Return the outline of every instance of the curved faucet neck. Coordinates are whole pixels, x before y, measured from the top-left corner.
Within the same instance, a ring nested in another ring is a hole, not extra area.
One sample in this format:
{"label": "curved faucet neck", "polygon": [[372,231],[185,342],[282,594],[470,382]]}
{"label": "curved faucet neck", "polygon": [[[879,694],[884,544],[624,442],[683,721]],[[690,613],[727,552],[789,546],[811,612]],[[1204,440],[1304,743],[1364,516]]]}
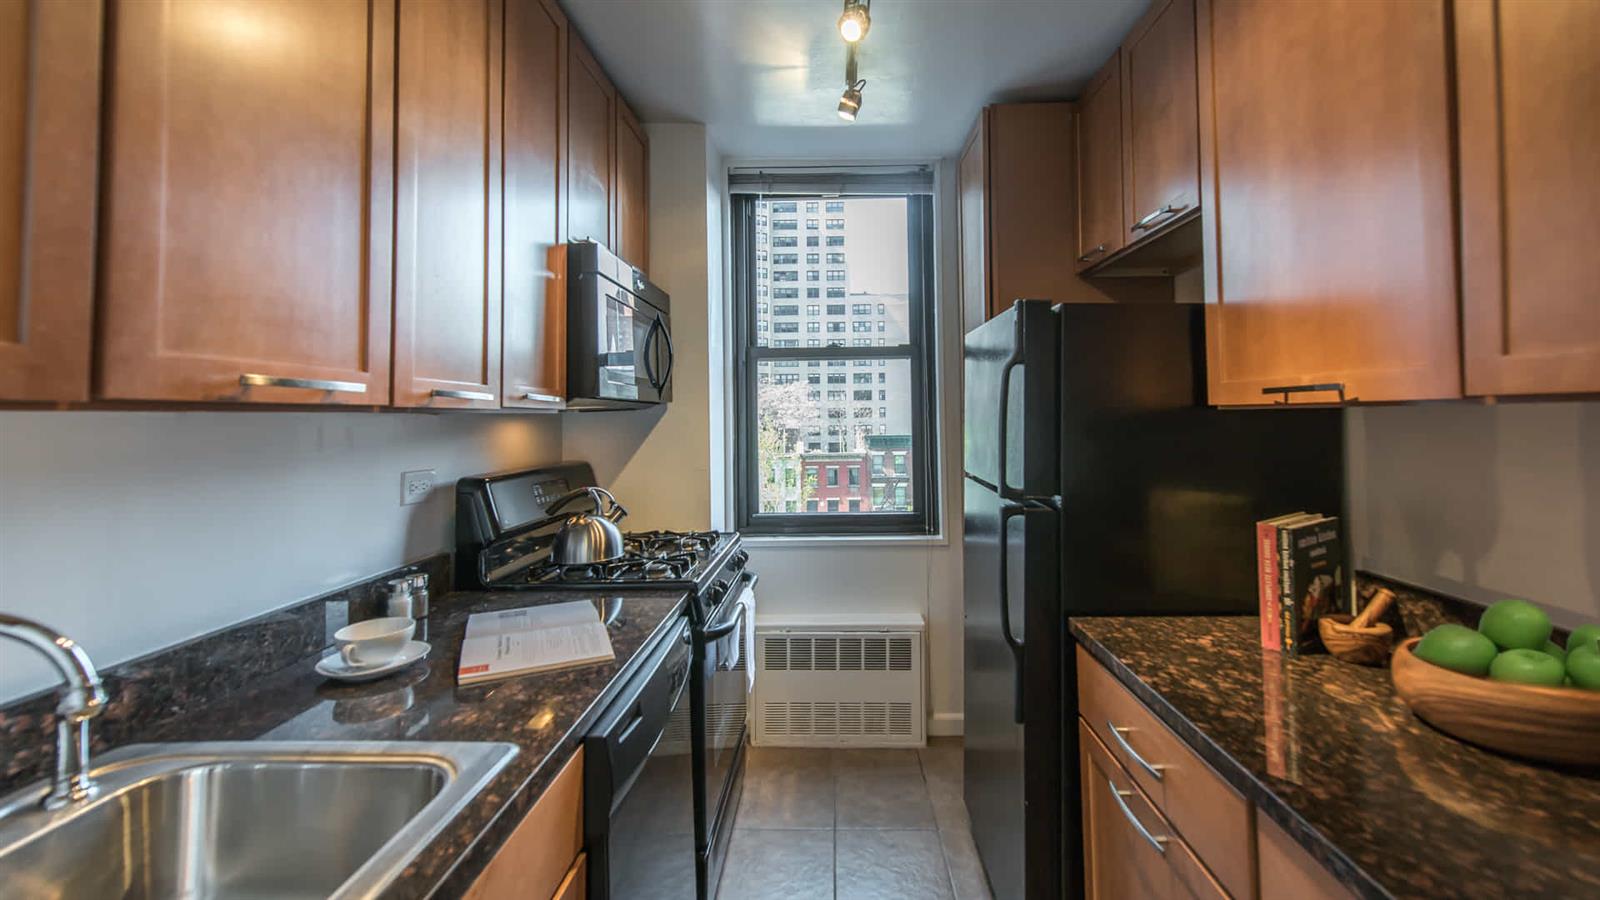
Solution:
{"label": "curved faucet neck", "polygon": [[94,784],[90,776],[90,738],[89,721],[104,710],[108,698],[96,669],[82,647],[69,638],[40,623],[0,612],[0,637],[9,637],[34,648],[49,660],[61,676],[64,683],[57,706],[57,751],[56,768],[51,791],[45,800],[45,806],[52,809],[89,798],[94,795]]}

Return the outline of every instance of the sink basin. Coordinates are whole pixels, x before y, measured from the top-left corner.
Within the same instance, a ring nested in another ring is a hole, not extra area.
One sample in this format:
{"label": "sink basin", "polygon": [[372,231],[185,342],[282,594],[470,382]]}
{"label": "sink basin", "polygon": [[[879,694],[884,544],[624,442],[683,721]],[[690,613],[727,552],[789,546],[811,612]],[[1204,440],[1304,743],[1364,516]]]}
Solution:
{"label": "sink basin", "polygon": [[0,879],[5,895],[32,898],[286,898],[365,897],[379,892],[517,752],[515,745],[494,743],[232,742],[138,745],[107,754],[93,771],[99,794],[81,805],[47,812],[38,805],[48,788],[42,783],[0,800]]}

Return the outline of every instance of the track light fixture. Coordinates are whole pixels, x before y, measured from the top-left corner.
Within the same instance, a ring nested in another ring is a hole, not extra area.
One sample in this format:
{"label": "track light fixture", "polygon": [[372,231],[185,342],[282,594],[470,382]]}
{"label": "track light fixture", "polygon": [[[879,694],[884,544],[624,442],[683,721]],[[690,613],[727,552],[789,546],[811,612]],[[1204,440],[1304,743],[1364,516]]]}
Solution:
{"label": "track light fixture", "polygon": [[858,77],[856,46],[852,44],[847,46],[845,82],[846,86],[837,108],[839,117],[848,122],[854,122],[863,102],[862,92],[867,81]]}
{"label": "track light fixture", "polygon": [[843,11],[837,23],[841,36],[847,43],[854,44],[865,37],[871,25],[869,10],[870,0],[844,0]]}

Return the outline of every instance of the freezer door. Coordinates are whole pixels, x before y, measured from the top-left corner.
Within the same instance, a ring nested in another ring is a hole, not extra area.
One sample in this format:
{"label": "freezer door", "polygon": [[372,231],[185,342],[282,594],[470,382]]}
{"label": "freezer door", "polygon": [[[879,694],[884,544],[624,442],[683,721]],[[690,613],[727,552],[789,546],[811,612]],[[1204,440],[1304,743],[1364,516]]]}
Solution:
{"label": "freezer door", "polygon": [[1006,500],[970,477],[965,483],[964,579],[964,793],[977,849],[997,900],[1059,896],[1062,880],[1061,654],[1063,637],[1055,563],[1058,513],[1049,507]]}
{"label": "freezer door", "polygon": [[[965,339],[964,388],[964,471],[1009,499],[1048,498],[1059,493],[1056,418],[1059,345],[1058,317],[1048,301],[1024,300],[970,332]],[[1002,458],[1006,459],[1002,481]]]}

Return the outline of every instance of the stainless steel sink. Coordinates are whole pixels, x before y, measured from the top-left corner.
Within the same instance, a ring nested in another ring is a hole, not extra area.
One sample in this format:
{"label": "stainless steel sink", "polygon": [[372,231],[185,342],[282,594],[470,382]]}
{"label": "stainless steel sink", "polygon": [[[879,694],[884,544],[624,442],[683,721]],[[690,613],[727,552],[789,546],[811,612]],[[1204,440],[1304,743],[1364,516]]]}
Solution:
{"label": "stainless steel sink", "polygon": [[100,789],[93,799],[51,811],[40,806],[49,786],[43,782],[0,801],[0,894],[30,898],[280,898],[367,897],[389,884],[441,828],[518,752],[514,745],[495,743],[240,742],[138,745],[108,754],[91,772]]}

